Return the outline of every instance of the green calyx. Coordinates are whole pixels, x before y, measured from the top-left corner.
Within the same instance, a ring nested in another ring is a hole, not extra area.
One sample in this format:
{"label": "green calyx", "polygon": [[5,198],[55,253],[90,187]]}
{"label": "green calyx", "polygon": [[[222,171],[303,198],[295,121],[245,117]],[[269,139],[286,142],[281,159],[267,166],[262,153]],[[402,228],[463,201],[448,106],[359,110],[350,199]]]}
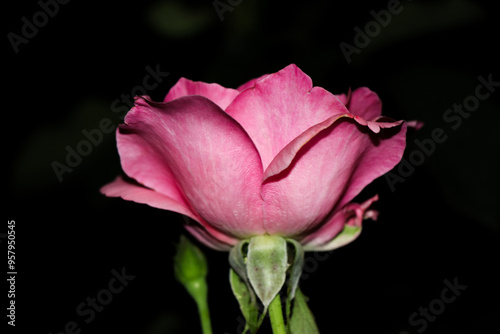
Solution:
{"label": "green calyx", "polygon": [[[290,321],[292,301],[298,289],[298,284],[302,271],[304,256],[304,252],[301,245],[297,241],[277,236],[263,235],[244,240],[234,246],[230,253],[229,260],[232,268],[230,272],[230,281],[233,292],[240,305],[241,310],[246,322],[245,333],[248,329],[252,333],[256,333],[263,319],[271,305],[282,305],[275,300],[284,297],[286,319]],[[279,313],[279,309],[273,307],[273,314]]]}

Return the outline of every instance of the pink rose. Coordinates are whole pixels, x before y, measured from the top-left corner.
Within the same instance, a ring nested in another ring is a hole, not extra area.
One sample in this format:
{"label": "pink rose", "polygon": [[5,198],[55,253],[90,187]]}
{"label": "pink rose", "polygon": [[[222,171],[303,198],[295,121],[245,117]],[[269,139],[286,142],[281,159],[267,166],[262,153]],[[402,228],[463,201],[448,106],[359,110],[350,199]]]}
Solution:
{"label": "pink rose", "polygon": [[137,97],[135,103],[117,132],[117,144],[123,170],[130,179],[118,178],[101,189],[103,194],[149,205],[153,207],[177,212],[193,220],[185,226],[195,237],[208,246],[220,250],[228,250],[240,240],[263,234],[277,235],[298,240],[306,250],[329,250],[340,246],[354,239],[360,231],[346,238],[336,238],[347,226],[360,227],[364,218],[376,218],[376,212],[369,208],[376,196],[361,204],[350,202],[365,186],[394,167],[401,160],[405,145],[406,123],[381,116],[381,101],[375,93],[366,88],[360,88],[347,95],[334,95],[320,87],[313,87],[311,79],[296,66],[292,64],[278,72],[252,80],[236,89],[225,88],[214,83],[195,82],[181,78],[169,92],[163,102],[155,102],[145,96]]}

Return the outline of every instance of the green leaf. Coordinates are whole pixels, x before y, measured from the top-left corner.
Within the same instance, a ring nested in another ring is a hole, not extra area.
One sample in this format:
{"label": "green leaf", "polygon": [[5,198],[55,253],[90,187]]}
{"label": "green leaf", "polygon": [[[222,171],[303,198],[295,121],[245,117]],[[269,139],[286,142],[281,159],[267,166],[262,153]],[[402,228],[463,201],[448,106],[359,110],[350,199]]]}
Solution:
{"label": "green leaf", "polygon": [[265,309],[264,313],[267,312],[268,306],[281,289],[285,282],[288,264],[287,253],[287,245],[286,240],[278,236],[263,235],[251,238],[248,248],[247,261],[246,260],[248,278],[254,291],[264,305]]}
{"label": "green leaf", "polygon": [[288,239],[287,242],[291,244],[294,248],[294,261],[292,265],[291,270],[289,282],[289,291],[290,297],[292,300],[295,296],[295,293],[301,276],[302,270],[304,263],[304,252],[303,248],[300,243],[292,239]]}
{"label": "green leaf", "polygon": [[295,297],[294,305],[292,315],[290,322],[290,328],[291,334],[320,334],[317,326],[313,315],[307,305],[306,298],[303,294],[300,289],[297,289]]}
{"label": "green leaf", "polygon": [[246,325],[244,330],[244,334],[248,330],[250,330],[252,334],[256,333],[261,323],[258,318],[258,310],[257,306],[255,302],[255,298],[252,298],[253,294],[248,288],[244,281],[240,277],[233,269],[230,269],[230,282],[233,293],[237,300],[240,306],[243,315],[246,321]]}

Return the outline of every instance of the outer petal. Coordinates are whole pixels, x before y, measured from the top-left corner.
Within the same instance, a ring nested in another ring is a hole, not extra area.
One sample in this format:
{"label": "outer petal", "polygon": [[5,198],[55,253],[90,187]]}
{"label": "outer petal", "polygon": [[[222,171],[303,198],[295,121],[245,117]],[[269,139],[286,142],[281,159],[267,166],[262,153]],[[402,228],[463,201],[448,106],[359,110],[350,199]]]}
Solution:
{"label": "outer petal", "polygon": [[412,121],[407,121],[407,126],[416,130],[420,130],[424,125],[425,124],[421,121],[417,120],[410,120]]}
{"label": "outer petal", "polygon": [[345,106],[348,102],[348,96],[345,94],[341,94],[337,95],[335,95]]}
{"label": "outer petal", "polygon": [[381,116],[381,112],[382,104],[377,94],[365,87],[357,88],[354,92],[349,91],[349,95],[341,94],[336,96],[344,103],[351,113],[355,115],[356,122],[369,127],[369,129],[376,133],[380,132],[380,128],[388,128],[400,125],[403,121],[396,122],[389,118]]}
{"label": "outer petal", "polygon": [[199,95],[179,98],[167,103],[156,103],[144,98],[137,98],[135,107],[126,115],[125,125],[121,126],[118,144],[123,169],[131,177],[148,187],[161,192],[170,190],[173,186],[164,187],[174,179],[178,189],[194,212],[219,230],[233,236],[244,237],[264,233],[262,214],[262,201],[259,194],[262,177],[262,167],[258,153],[250,139],[241,127],[219,107],[209,100]]}
{"label": "outer petal", "polygon": [[[378,200],[378,196],[376,195],[362,204],[350,203],[340,210],[334,213],[330,219],[316,231],[306,236],[302,241],[305,250],[310,251],[325,251],[335,249],[353,241],[358,237],[361,231],[362,223],[363,219],[371,218],[376,220],[377,212],[368,209],[374,201]],[[346,226],[351,227],[356,227],[356,229],[352,229],[353,233],[341,235],[341,233]]]}
{"label": "outer petal", "polygon": [[389,128],[398,126],[404,122],[402,120],[398,121],[393,121],[395,120],[385,117],[381,116],[372,121],[368,121],[364,119],[359,116],[355,116],[354,119],[360,124],[368,127],[371,131],[375,133],[379,133],[382,127],[383,128]]}
{"label": "outer petal", "polygon": [[356,160],[356,165],[352,167],[349,185],[337,207],[342,207],[360,193],[362,189],[372,182],[372,181],[388,172],[393,168],[401,161],[406,145],[406,134],[407,128],[406,123],[400,121],[395,122],[398,126],[390,128],[386,128],[378,134],[369,133],[368,135],[362,136],[358,133],[359,154]]}
{"label": "outer petal", "polygon": [[239,93],[239,91],[234,89],[226,88],[218,84],[214,83],[195,82],[185,78],[180,78],[178,82],[171,88],[164,100],[165,103],[184,96],[197,95],[204,96],[219,106],[223,111],[230,104]]}
{"label": "outer petal", "polygon": [[126,126],[122,126],[117,129],[117,135],[116,135],[118,151],[120,156],[122,168],[127,175],[146,187],[154,190],[182,204],[186,207],[190,207],[176,181],[175,177],[169,167],[165,163],[165,159],[160,150],[152,150],[146,138],[128,133],[121,128],[126,128]]}
{"label": "outer petal", "polygon": [[269,75],[270,74],[266,74],[254,79],[253,79],[238,87],[237,90],[240,92],[248,88],[252,88],[255,84],[257,82],[263,79]]}
{"label": "outer petal", "polygon": [[313,87],[311,79],[297,67],[292,64],[280,71],[255,82],[253,86],[242,91],[225,111],[239,122],[247,132],[256,146],[261,156],[264,168],[266,168],[280,151],[295,138],[312,126],[321,122],[334,115],[347,111],[344,105],[337,97],[320,87]]}
{"label": "outer petal", "polygon": [[382,104],[380,99],[377,94],[366,87],[360,87],[352,92],[352,93],[348,99],[347,106],[348,110],[353,114],[359,116],[368,121],[372,121],[381,116]]}
{"label": "outer petal", "polygon": [[[117,177],[114,181],[101,188],[101,193],[110,197],[120,197],[126,200],[133,201],[137,203],[146,204],[159,209],[173,211],[189,217],[204,226],[192,226],[190,230],[201,231],[205,234],[207,234],[211,237],[200,238],[198,233],[193,233],[196,237],[206,244],[215,249],[225,249],[224,245],[233,244],[238,241],[216,230],[208,224],[188,207],[185,203],[179,202],[172,198],[155,191],[125,180],[121,177]],[[211,243],[206,242],[207,239],[212,240]]]}
{"label": "outer petal", "polygon": [[331,126],[334,122],[346,117],[354,117],[351,115],[346,113],[342,113],[329,118],[324,121],[313,126],[297,137],[282,150],[277,154],[264,173],[264,181],[271,177],[280,173],[289,167],[299,151],[313,138],[321,132]]}
{"label": "outer petal", "polygon": [[207,246],[213,249],[221,251],[229,251],[239,241],[236,239],[228,237],[222,240],[220,238],[216,238],[216,234],[212,231],[201,226],[196,224],[189,224],[189,223],[184,226],[189,232],[201,242]]}
{"label": "outer petal", "polygon": [[[405,145],[406,126],[385,130],[379,134],[375,134],[347,117],[341,117],[319,133],[314,126],[294,141],[277,156],[266,172],[272,170],[275,162],[291,161],[285,170],[282,165],[275,168],[283,171],[268,178],[261,189],[265,204],[265,225],[268,233],[291,236],[305,234],[319,225],[332,210],[336,211],[350,201],[368,184],[394,167],[401,159]],[[308,141],[299,145],[295,141],[302,141],[305,137]],[[301,147],[297,152],[288,148]],[[308,136],[309,130],[313,136]],[[328,125],[325,120],[324,125]]]}
{"label": "outer petal", "polygon": [[109,197],[120,197],[126,200],[149,205],[156,208],[173,211],[190,217],[197,220],[197,215],[193,213],[186,203],[177,200],[163,194],[134,183],[126,181],[121,177],[117,177],[114,181],[104,186],[100,189],[101,193]]}

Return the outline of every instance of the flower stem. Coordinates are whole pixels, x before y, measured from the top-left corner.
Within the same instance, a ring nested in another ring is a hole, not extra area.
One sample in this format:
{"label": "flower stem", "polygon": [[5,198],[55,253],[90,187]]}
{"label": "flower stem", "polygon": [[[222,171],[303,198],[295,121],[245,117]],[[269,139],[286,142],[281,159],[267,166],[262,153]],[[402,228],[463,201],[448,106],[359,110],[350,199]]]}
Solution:
{"label": "flower stem", "polygon": [[196,290],[199,292],[194,299],[195,299],[198,308],[200,319],[203,334],[212,334],[211,322],[210,317],[208,304],[207,297],[207,286],[205,280],[197,280],[190,285],[192,285],[191,289]]}
{"label": "flower stem", "polygon": [[198,308],[200,316],[202,331],[203,334],[212,334],[211,322],[209,312],[208,305],[205,303],[204,305],[198,304]]}
{"label": "flower stem", "polygon": [[269,306],[269,313],[273,334],[286,334],[285,326],[284,322],[282,309],[281,304],[280,296],[281,295],[277,294]]}

